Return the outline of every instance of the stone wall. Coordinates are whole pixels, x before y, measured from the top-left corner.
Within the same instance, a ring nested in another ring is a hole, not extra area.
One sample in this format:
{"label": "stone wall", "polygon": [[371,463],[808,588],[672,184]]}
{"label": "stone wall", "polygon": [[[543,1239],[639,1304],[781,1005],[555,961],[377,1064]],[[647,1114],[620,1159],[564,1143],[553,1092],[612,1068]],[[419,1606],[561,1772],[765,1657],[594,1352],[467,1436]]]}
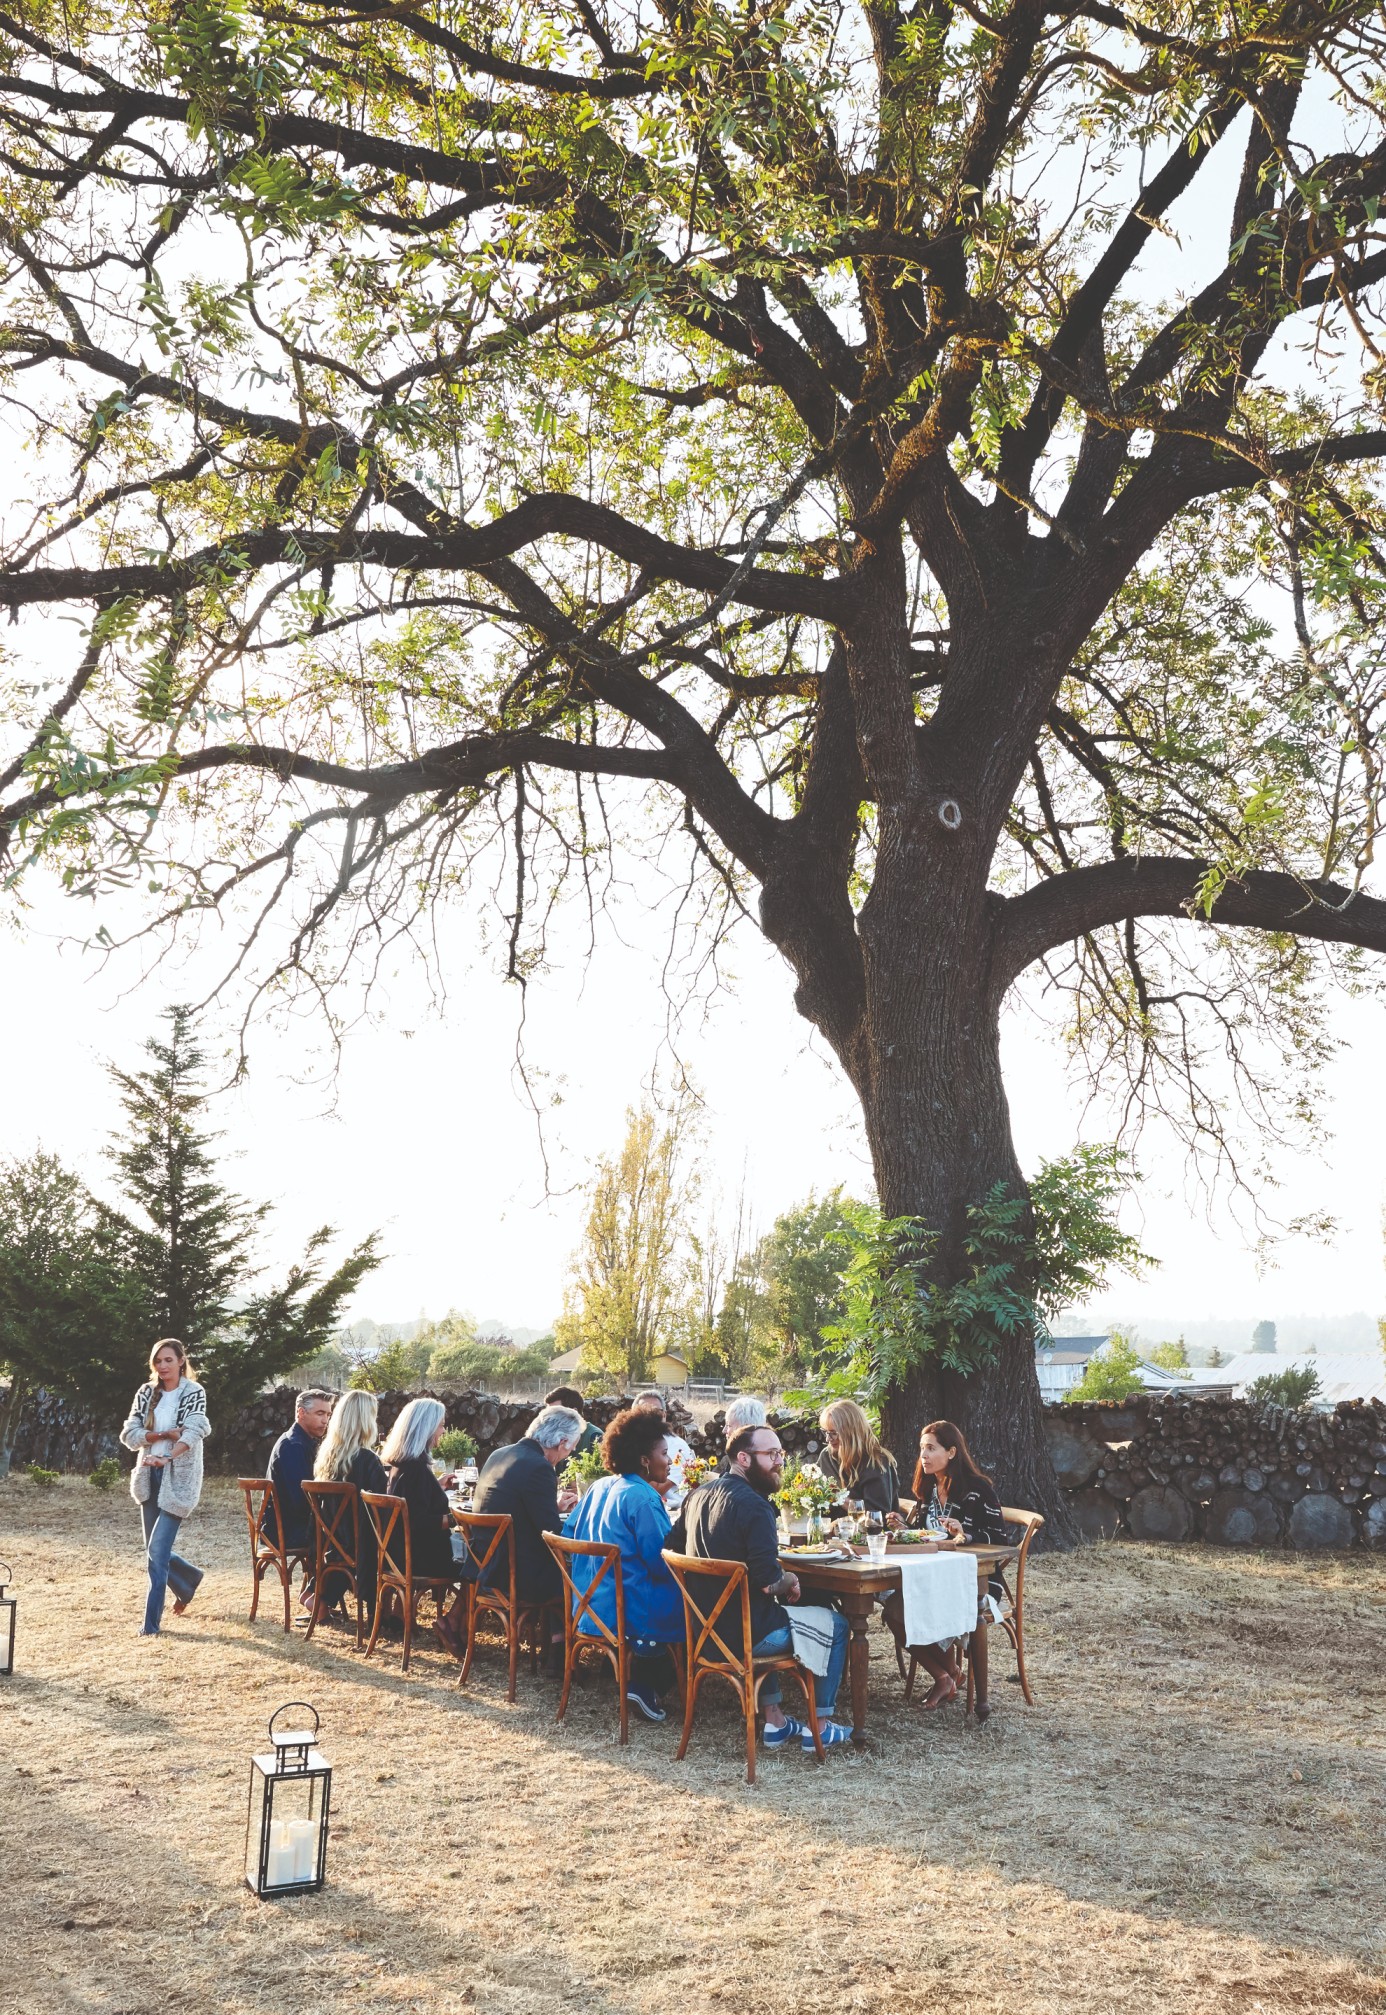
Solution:
{"label": "stone wall", "polygon": [[[1057,1405],[1046,1409],[1047,1431],[1058,1474],[1087,1536],[1172,1541],[1199,1539],[1225,1545],[1319,1547],[1386,1546],[1386,1404],[1345,1401],[1326,1414],[1259,1407],[1243,1401],[1182,1398],[1160,1394],[1114,1404]],[[40,1392],[28,1401],[17,1439],[14,1461],[85,1473],[107,1454],[131,1461],[116,1441],[116,1423],[90,1421],[61,1396]],[[215,1428],[207,1449],[208,1468],[224,1473],[262,1476],[274,1438],[292,1423],[294,1387],[285,1385],[261,1396]],[[441,1390],[449,1425],[472,1433],[481,1457],[524,1434],[538,1405],[474,1391]],[[811,1460],[822,1446],[816,1418],[776,1409],[771,1417],[793,1461]],[[724,1415],[718,1411],[701,1430],[675,1399],[669,1409],[677,1429],[700,1454],[721,1454]],[[628,1399],[614,1394],[586,1399],[587,1416],[603,1427]],[[412,1393],[390,1392],[380,1397],[381,1432],[386,1432]],[[908,1486],[910,1454],[901,1455],[902,1479]]]}

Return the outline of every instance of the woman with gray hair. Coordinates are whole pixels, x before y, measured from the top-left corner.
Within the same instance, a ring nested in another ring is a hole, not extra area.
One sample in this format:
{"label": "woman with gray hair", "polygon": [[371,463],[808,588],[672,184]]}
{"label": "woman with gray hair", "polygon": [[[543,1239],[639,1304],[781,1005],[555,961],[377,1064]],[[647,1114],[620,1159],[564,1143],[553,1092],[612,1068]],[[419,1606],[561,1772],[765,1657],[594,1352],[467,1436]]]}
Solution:
{"label": "woman with gray hair", "polygon": [[[473,1509],[482,1513],[508,1513],[512,1520],[517,1596],[522,1604],[559,1603],[562,1590],[560,1573],[542,1535],[561,1532],[563,1516],[576,1503],[577,1491],[557,1489],[557,1473],[576,1447],[585,1425],[582,1415],[568,1407],[547,1405],[538,1412],[521,1441],[494,1451],[481,1470]],[[552,1641],[561,1644],[561,1632]]]}
{"label": "woman with gray hair", "polygon": [[[460,1534],[455,1534],[451,1512],[443,1487],[433,1473],[429,1459],[446,1426],[446,1409],[440,1400],[422,1396],[407,1403],[396,1420],[382,1448],[380,1457],[388,1469],[387,1494],[405,1500],[413,1575],[418,1580],[463,1580],[467,1555]],[[439,1635],[446,1648],[459,1657],[463,1652],[458,1604],[438,1624]],[[402,1557],[395,1564],[403,1568]]]}

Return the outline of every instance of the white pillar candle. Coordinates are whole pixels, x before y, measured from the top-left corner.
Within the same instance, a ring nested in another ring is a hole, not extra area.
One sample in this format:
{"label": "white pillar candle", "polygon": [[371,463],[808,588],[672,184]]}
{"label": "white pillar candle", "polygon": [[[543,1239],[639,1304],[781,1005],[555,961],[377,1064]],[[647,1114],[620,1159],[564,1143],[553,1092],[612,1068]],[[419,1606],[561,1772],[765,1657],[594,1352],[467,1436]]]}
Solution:
{"label": "white pillar candle", "polygon": [[285,1886],[295,1881],[294,1866],[294,1847],[291,1837],[289,1821],[273,1821],[271,1826],[266,1878],[267,1886],[276,1887]]}
{"label": "white pillar candle", "polygon": [[299,1819],[288,1822],[288,1826],[293,1862],[293,1880],[299,1882],[313,1881],[316,1874],[316,1828],[310,1820]]}

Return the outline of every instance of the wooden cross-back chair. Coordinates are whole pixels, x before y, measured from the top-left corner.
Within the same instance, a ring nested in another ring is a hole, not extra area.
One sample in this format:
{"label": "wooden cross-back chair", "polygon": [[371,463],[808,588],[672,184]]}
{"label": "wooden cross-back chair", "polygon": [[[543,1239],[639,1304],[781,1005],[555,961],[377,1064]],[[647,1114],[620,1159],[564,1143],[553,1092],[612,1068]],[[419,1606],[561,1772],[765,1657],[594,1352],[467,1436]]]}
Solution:
{"label": "wooden cross-back chair", "polygon": [[538,1639],[547,1619],[558,1606],[557,1601],[520,1602],[517,1592],[512,1517],[506,1513],[458,1512],[454,1516],[466,1539],[475,1569],[475,1578],[466,1585],[466,1648],[458,1684],[464,1686],[471,1671],[479,1619],[484,1613],[497,1617],[505,1638],[509,1657],[508,1700],[515,1701],[518,1663],[522,1640],[528,1635],[531,1673],[538,1670]]}
{"label": "wooden cross-back chair", "polygon": [[[1028,1552],[1035,1535],[1045,1522],[1043,1515],[1028,1509],[1002,1506],[1001,1513],[1006,1524],[1020,1527],[1023,1533],[1014,1567],[1014,1590],[1007,1579],[1008,1567],[1000,1566],[996,1571],[1002,1581],[1010,1607],[1003,1615],[998,1626],[1004,1632],[1016,1654],[1018,1679],[1026,1705],[1034,1705],[1025,1659],[1024,1620],[1024,1585]],[[966,1655],[966,1711],[972,1712],[975,1693],[974,1673],[970,1656]],[[919,1662],[911,1653],[905,1684],[905,1699],[911,1700]],[[897,1645],[897,1660],[903,1658]],[[970,1653],[970,1637],[966,1647]]]}
{"label": "wooden cross-back chair", "polygon": [[[688,1750],[698,1691],[705,1678],[728,1680],[740,1698],[745,1722],[748,1784],[756,1782],[756,1716],[761,1690],[770,1673],[792,1673],[803,1690],[817,1760],[822,1764],[824,1755],[815,1700],[813,1675],[791,1651],[763,1656],[753,1655],[748,1574],[745,1562],[687,1557],[665,1550],[662,1557],[677,1581],[683,1601],[686,1631],[685,1706],[683,1732],[675,1760],[682,1760]],[[733,1617],[739,1605],[742,1650],[737,1651],[728,1643]],[[695,1593],[694,1583],[711,1584]]]}
{"label": "wooden cross-back chair", "polygon": [[328,1575],[346,1575],[354,1598],[356,1647],[362,1647],[364,1598],[359,1579],[360,1547],[359,1490],[350,1482],[304,1482],[303,1491],[312,1513],[314,1524],[314,1591],[312,1608],[304,1639],[311,1639],[321,1614],[329,1607]]}
{"label": "wooden cross-back chair", "polygon": [[[557,1564],[564,1586],[564,1675],[556,1719],[564,1720],[573,1677],[583,1653],[592,1651],[612,1667],[618,1694],[620,1744],[628,1744],[629,1714],[627,1691],[630,1679],[630,1653],[626,1633],[623,1576],[620,1552],[618,1545],[570,1539],[546,1532],[544,1539]],[[613,1590],[616,1622],[614,1631],[591,1606],[600,1586],[609,1579]],[[599,1562],[585,1590],[579,1590],[573,1577],[572,1563],[581,1557]]]}
{"label": "wooden cross-back chair", "polygon": [[387,1595],[396,1598],[401,1610],[403,1634],[402,1670],[408,1672],[419,1600],[426,1594],[433,1596],[440,1624],[443,1619],[446,1595],[455,1585],[451,1579],[414,1576],[412,1561],[412,1543],[406,1501],[399,1497],[363,1491],[359,1493],[360,1504],[369,1519],[375,1541],[377,1557],[374,1614],[365,1653],[368,1658],[375,1649],[383,1619]]}
{"label": "wooden cross-back chair", "polygon": [[292,1626],[291,1603],[292,1578],[295,1565],[304,1574],[311,1549],[285,1547],[276,1488],[272,1480],[265,1478],[238,1478],[244,1502],[250,1539],[253,1591],[249,1620],[256,1620],[263,1578],[272,1567],[280,1578],[284,1608],[284,1631],[290,1633]]}

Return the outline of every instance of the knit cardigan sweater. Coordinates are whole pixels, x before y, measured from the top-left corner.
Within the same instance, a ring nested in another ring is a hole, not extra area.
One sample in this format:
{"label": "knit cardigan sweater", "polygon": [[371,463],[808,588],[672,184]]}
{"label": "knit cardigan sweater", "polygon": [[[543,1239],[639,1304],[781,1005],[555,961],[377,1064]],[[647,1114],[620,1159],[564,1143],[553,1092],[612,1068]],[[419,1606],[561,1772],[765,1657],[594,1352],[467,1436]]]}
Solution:
{"label": "knit cardigan sweater", "polygon": [[[198,1382],[180,1379],[176,1423],[178,1438],[189,1444],[187,1453],[163,1465],[159,1490],[159,1509],[176,1518],[187,1518],[198,1505],[203,1481],[203,1442],[210,1432],[204,1389]],[[150,1451],[143,1442],[149,1408],[162,1389],[151,1380],[138,1389],[119,1438],[124,1446],[136,1452],[137,1462],[131,1477],[130,1493],[137,1502],[147,1502],[151,1489]]]}

